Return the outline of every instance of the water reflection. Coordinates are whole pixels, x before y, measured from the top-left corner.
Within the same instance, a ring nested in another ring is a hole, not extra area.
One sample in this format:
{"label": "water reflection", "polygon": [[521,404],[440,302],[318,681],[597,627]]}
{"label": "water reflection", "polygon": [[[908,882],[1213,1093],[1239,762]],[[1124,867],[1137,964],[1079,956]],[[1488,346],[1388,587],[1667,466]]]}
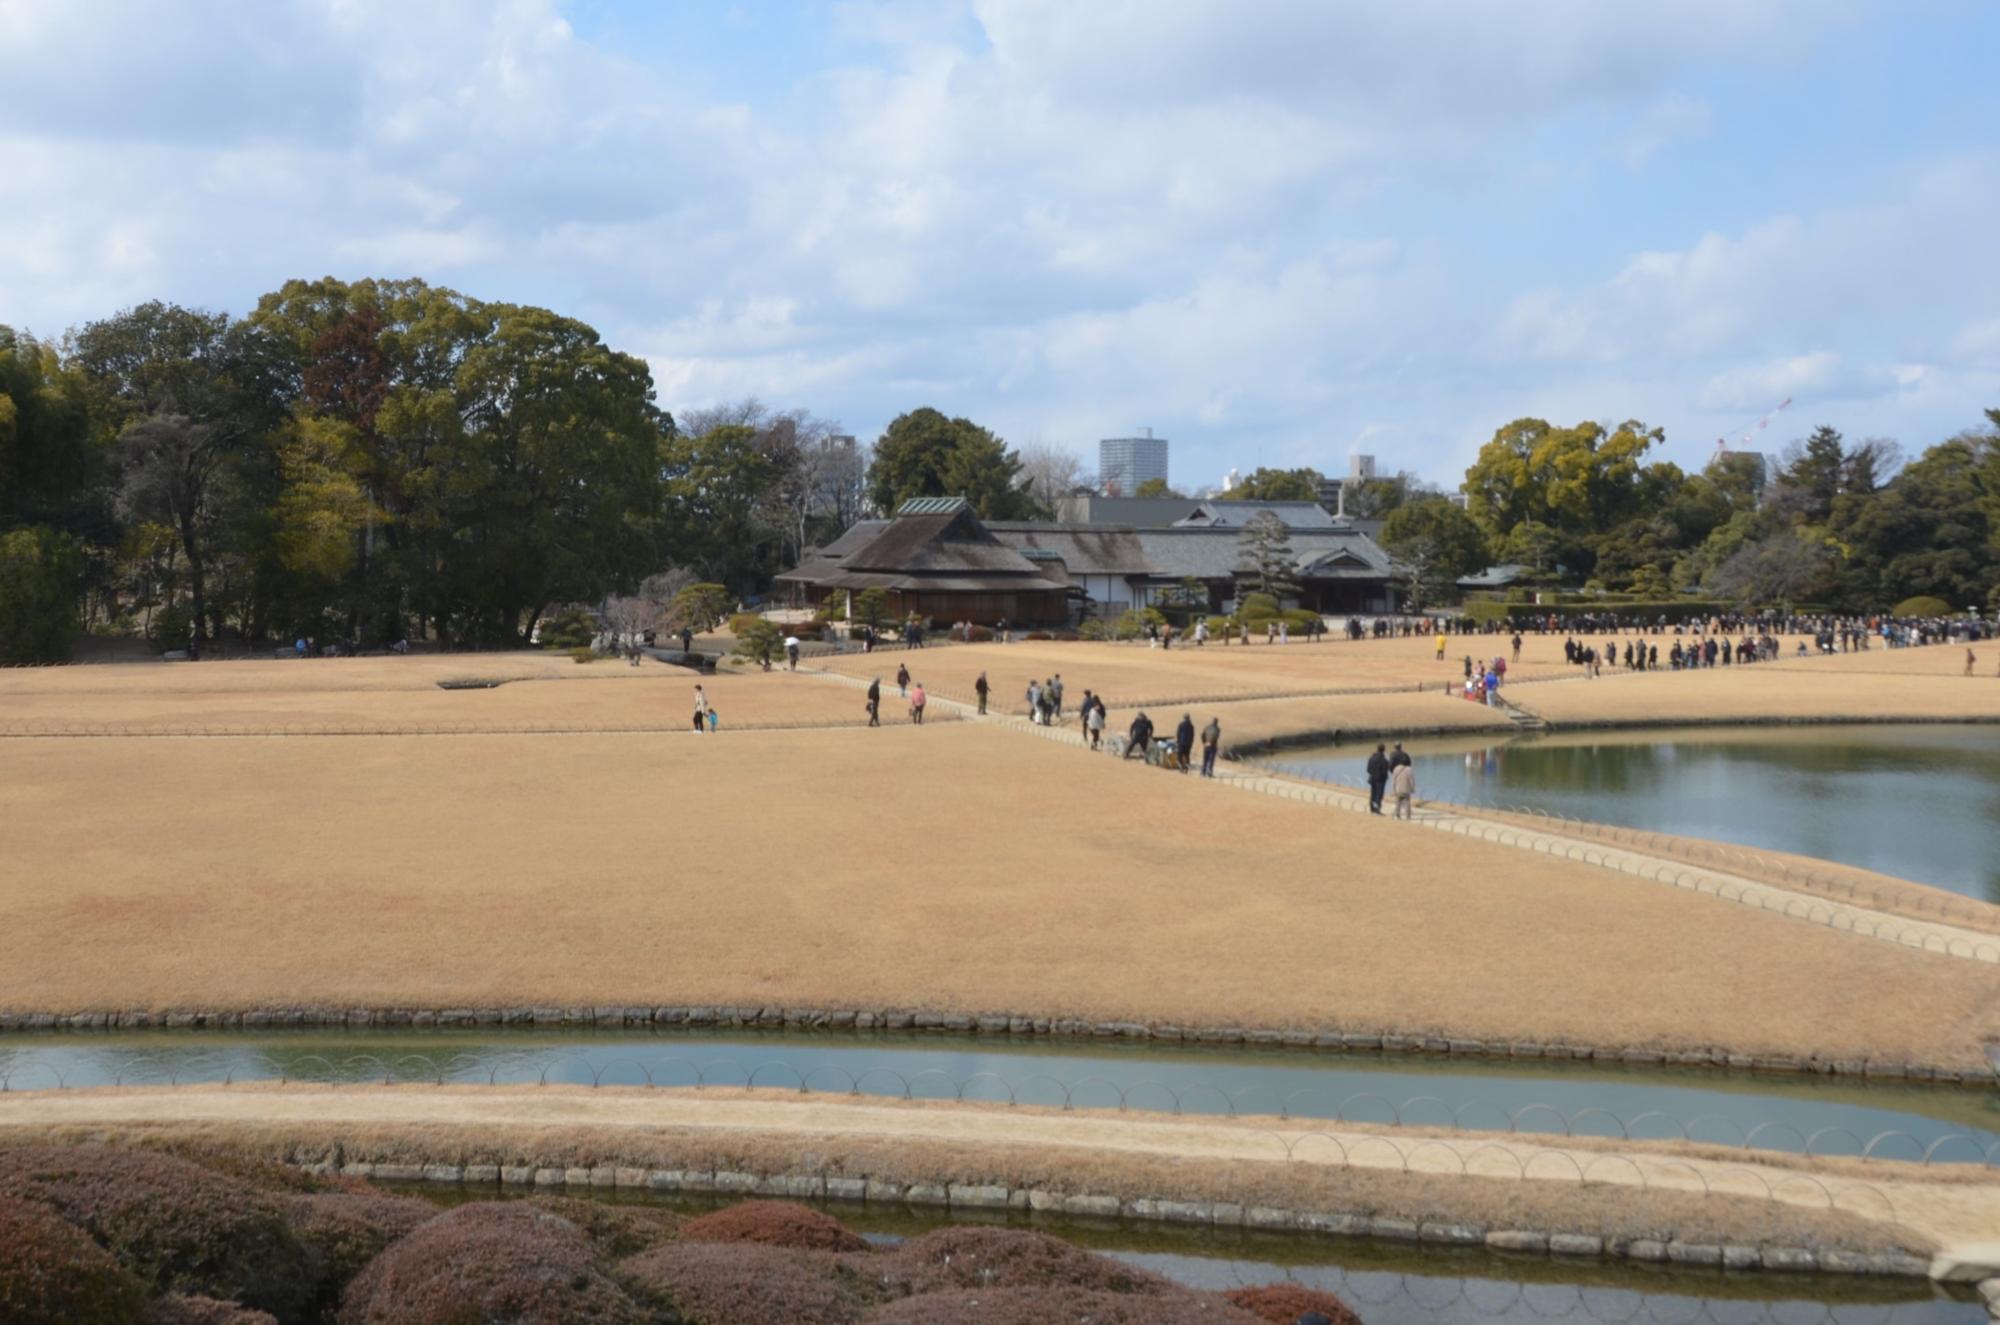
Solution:
{"label": "water reflection", "polygon": [[[1964,724],[1765,729],[1678,729],[1649,732],[1554,734],[1491,742],[1411,743],[1421,795],[1451,802],[1516,805],[1645,830],[1697,836],[1813,856],[1939,886],[2000,903],[2000,728]],[[1355,782],[1369,747],[1356,745],[1287,752],[1278,762],[1316,776]]]}

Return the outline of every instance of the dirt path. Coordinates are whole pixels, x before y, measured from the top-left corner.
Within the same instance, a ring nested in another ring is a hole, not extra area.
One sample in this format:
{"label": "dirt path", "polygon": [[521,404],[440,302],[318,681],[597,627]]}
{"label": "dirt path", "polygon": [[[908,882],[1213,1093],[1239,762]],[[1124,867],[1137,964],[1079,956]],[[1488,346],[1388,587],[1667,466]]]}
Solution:
{"label": "dirt path", "polygon": [[972,1104],[873,1102],[772,1092],[712,1092],[570,1087],[326,1087],[294,1086],[138,1088],[17,1093],[0,1096],[0,1129],[79,1129],[183,1125],[346,1126],[369,1129],[585,1129],[639,1134],[668,1130],[730,1140],[777,1139],[799,1153],[852,1142],[1001,1148],[1029,1170],[1063,1165],[1077,1151],[1144,1169],[1166,1184],[1173,1165],[1191,1161],[1223,1161],[1572,1187],[1580,1184],[1767,1202],[1804,1210],[1832,1210],[1906,1231],[1963,1260],[2000,1227],[2000,1177],[1978,1170],[1937,1171],[1899,1163],[1726,1160],[1696,1148],[1680,1153],[1639,1143],[1572,1145],[1505,1134],[1402,1135],[1333,1126],[1304,1127],[1289,1122],[1043,1111]]}

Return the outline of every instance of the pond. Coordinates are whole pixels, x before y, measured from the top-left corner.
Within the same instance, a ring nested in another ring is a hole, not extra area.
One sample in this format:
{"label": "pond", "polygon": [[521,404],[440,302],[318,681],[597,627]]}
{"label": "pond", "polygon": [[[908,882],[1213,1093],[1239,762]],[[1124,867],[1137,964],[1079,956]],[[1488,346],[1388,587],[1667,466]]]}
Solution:
{"label": "pond", "polygon": [[[1700,728],[1558,733],[1499,739],[1410,742],[1420,796],[1461,803],[1528,807],[1581,819],[1807,855],[1929,884],[1982,900],[2000,902],[2000,726],[1943,724],[1758,728]],[[1358,784],[1371,742],[1281,751],[1270,762],[1319,778]]]}
{"label": "pond", "polygon": [[1324,1053],[1297,1050],[850,1032],[658,1031],[298,1031],[287,1032],[169,1032],[70,1034],[0,1038],[0,1088],[19,1090],[123,1084],[274,1080],[559,1083],[612,1086],[758,1086],[836,1094],[953,1098],[1046,1107],[1268,1116],[1543,1134],[1693,1140],[1759,1149],[2000,1165],[2000,1090],[1663,1068],[1639,1070],[1547,1061]]}

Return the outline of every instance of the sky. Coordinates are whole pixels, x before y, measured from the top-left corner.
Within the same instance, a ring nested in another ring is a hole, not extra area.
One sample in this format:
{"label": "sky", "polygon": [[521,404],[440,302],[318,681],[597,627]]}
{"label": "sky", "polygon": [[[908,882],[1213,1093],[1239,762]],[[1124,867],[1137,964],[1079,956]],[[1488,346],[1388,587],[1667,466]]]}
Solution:
{"label": "sky", "polygon": [[48,337],[151,297],[241,314],[289,277],[418,277],[482,298],[539,304],[582,319],[652,365],[661,405],[680,412],[750,396],[836,420],[865,441],[921,404],[975,419],[1013,443],[1068,446],[1094,467],[1096,439],[1150,429],[1171,441],[1173,481],[1191,489],[1261,464],[1345,472],[1352,451],[1453,487],[1481,444],[1510,419],[1641,421],[1666,429],[1663,457],[1698,468],[1722,438],[1773,451],[1822,423],[1917,450],[1979,423],[2000,394],[2000,7],[1985,0],[1682,0],[1653,6],[1586,0],[886,0],[846,3],[643,0],[0,0],[0,322]]}

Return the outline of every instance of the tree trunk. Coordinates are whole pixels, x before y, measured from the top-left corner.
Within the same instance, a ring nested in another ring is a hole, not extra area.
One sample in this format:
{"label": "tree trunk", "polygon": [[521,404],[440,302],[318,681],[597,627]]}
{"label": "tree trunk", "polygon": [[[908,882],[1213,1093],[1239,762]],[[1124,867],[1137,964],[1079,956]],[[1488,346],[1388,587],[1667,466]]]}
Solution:
{"label": "tree trunk", "polygon": [[207,640],[206,601],[204,567],[197,545],[192,512],[182,514],[178,521],[183,550],[188,561],[191,598],[191,612],[196,639]]}

